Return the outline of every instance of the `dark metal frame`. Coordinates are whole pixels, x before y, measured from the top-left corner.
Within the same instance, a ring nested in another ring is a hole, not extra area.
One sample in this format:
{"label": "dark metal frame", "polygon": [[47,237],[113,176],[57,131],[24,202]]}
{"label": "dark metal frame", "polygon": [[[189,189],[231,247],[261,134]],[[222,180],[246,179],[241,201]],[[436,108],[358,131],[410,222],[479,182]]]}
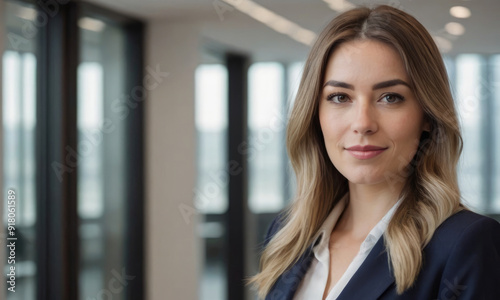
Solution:
{"label": "dark metal frame", "polygon": [[[61,6],[58,14],[51,18],[39,33],[39,52],[37,116],[37,175],[38,179],[37,188],[37,298],[55,300],[78,299],[78,257],[77,198],[77,159],[72,157],[68,149],[77,149],[76,115],[76,90],[78,54],[78,46],[70,40],[78,37],[78,25],[67,21],[78,16],[77,6],[73,3]],[[59,178],[54,170],[55,163],[62,169]]]}
{"label": "dark metal frame", "polygon": [[[126,291],[126,299],[130,300],[141,299],[145,299],[144,243],[145,245],[144,232],[144,122],[144,99],[142,99],[134,110],[131,110],[128,119],[127,128],[128,136],[126,147],[128,160],[127,169],[127,181],[128,183],[126,217],[125,215],[126,225],[125,260],[126,270],[135,276],[134,280],[130,281]],[[127,87],[143,86],[144,54],[144,27],[142,22],[133,22],[125,26],[127,50],[126,56],[129,64],[133,70],[138,70],[135,72],[128,72],[126,80]]]}
{"label": "dark metal frame", "polygon": [[[60,5],[58,13],[49,17],[46,25],[40,28],[37,36],[39,40],[37,78],[37,135],[36,139],[37,179],[37,225],[36,229],[37,269],[37,299],[57,300],[78,299],[79,253],[77,201],[77,177],[78,159],[70,151],[77,151],[77,69],[79,62],[79,30],[77,23],[81,15],[97,15],[120,25],[126,32],[128,71],[126,81],[127,89],[137,86],[142,86],[143,71],[143,40],[144,30],[142,21],[124,16],[96,6],[71,0],[68,4]],[[137,108],[130,112],[127,122],[128,140],[125,146],[128,160],[127,171],[126,227],[125,258],[125,269],[136,278],[127,284],[126,299],[144,299],[144,202],[143,101],[139,101]],[[59,178],[54,170],[54,164],[63,170]],[[36,5],[40,7],[43,2],[38,1]],[[35,1],[23,1],[31,4]]]}
{"label": "dark metal frame", "polygon": [[247,84],[248,60],[246,56],[235,54],[226,54],[226,64],[228,72],[228,124],[228,162],[237,164],[241,171],[237,174],[229,176],[228,195],[228,209],[226,213],[227,242],[225,251],[227,274],[227,299],[245,299],[245,263],[246,259],[245,246],[245,226],[248,203],[247,190],[247,159],[246,155],[240,148],[241,143],[247,141]]}

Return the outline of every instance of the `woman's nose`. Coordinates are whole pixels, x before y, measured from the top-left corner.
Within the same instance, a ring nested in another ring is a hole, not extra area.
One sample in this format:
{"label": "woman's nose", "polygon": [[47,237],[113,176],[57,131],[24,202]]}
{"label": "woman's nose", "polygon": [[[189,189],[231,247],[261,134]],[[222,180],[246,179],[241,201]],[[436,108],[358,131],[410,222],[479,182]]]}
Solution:
{"label": "woman's nose", "polygon": [[359,103],[358,107],[355,108],[353,119],[351,124],[351,128],[355,133],[363,135],[369,135],[374,133],[378,131],[378,126],[374,109],[370,104],[363,104]]}

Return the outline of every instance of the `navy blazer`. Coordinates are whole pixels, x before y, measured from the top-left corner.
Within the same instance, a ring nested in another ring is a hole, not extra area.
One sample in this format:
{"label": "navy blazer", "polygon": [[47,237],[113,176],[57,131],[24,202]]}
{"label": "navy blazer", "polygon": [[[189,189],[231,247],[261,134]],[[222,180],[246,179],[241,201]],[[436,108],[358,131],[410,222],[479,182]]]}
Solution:
{"label": "navy blazer", "polygon": [[[500,300],[500,223],[492,219],[467,210],[463,210],[446,219],[436,230],[430,242],[423,250],[423,264],[419,274],[413,286],[401,295],[397,295],[395,281],[393,275],[389,269],[388,257],[384,245],[384,236],[380,238],[360,267],[345,287],[337,299],[342,300],[399,299],[434,300],[449,300],[453,299],[464,300]],[[292,300],[297,289],[308,269],[314,257],[311,246],[300,258],[298,262],[281,275],[271,289],[265,300]],[[282,225],[277,217],[270,226],[266,239],[267,242],[278,230]]]}

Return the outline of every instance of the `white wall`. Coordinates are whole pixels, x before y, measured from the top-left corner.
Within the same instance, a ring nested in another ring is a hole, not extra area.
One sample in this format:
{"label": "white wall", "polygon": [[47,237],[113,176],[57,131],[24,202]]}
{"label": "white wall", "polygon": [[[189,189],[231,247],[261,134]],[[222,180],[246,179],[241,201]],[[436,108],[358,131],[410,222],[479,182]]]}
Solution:
{"label": "white wall", "polygon": [[198,28],[192,23],[152,21],[147,25],[146,40],[146,67],[169,73],[158,85],[151,90],[145,104],[146,111],[145,115],[146,135],[145,149],[146,165],[146,286],[146,297],[151,300],[162,299],[198,300],[198,271],[200,267],[199,243],[195,233],[197,221],[195,214],[186,221],[178,208],[193,207],[193,192],[196,176],[196,141],[194,115],[194,79],[195,69],[198,64],[199,43]]}

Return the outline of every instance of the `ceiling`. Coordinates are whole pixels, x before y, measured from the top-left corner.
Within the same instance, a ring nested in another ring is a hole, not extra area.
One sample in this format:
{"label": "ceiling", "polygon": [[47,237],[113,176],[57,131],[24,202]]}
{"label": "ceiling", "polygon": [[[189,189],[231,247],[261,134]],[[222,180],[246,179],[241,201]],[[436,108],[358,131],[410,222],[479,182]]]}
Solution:
{"label": "ceiling", "polygon": [[[259,61],[271,60],[286,61],[305,60],[309,47],[283,34],[279,33],[219,0],[90,0],[92,2],[147,21],[169,20],[173,22],[188,22],[200,27],[200,32],[206,45],[236,51],[251,53],[253,59]],[[447,39],[453,47],[447,52],[452,55],[460,53],[473,53],[496,54],[500,53],[500,19],[497,15],[500,11],[500,0],[387,0],[383,1],[351,0],[355,4],[373,5],[383,3],[398,7],[413,15],[435,36]],[[338,13],[334,11],[322,0],[253,0],[258,4],[296,23],[302,27],[317,33]],[[461,4],[471,9],[471,17],[466,19],[458,19],[450,15],[449,8]],[[465,27],[465,33],[460,36],[454,36],[447,33],[444,28],[448,22],[458,22]],[[231,0],[235,3],[248,0]]]}

